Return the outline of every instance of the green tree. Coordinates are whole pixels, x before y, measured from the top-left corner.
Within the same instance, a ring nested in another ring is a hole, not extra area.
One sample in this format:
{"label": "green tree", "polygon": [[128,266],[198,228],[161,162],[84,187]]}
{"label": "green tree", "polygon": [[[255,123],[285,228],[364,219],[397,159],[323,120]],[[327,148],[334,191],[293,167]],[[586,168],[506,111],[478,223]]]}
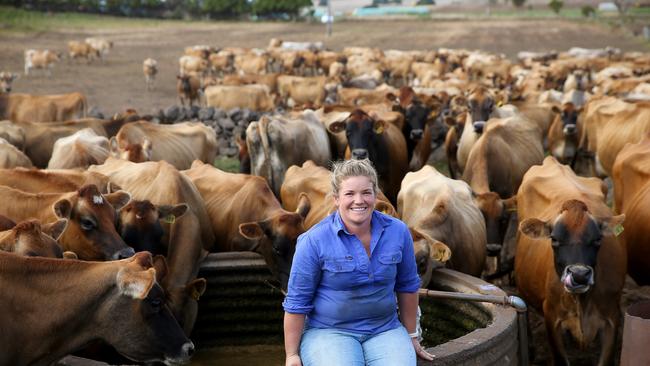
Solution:
{"label": "green tree", "polygon": [[513,5],[516,7],[521,7],[525,4],[526,0],[512,0]]}
{"label": "green tree", "polygon": [[249,3],[245,0],[203,0],[202,10],[208,13],[213,17],[219,18],[236,17],[249,12],[250,8]]}
{"label": "green tree", "polygon": [[556,14],[559,14],[561,9],[562,8],[564,4],[562,0],[550,0],[548,4],[549,8]]}
{"label": "green tree", "polygon": [[266,15],[274,13],[287,13],[291,15],[297,15],[301,8],[311,6],[312,2],[309,0],[255,0],[252,4],[252,10],[254,14],[261,15]]}

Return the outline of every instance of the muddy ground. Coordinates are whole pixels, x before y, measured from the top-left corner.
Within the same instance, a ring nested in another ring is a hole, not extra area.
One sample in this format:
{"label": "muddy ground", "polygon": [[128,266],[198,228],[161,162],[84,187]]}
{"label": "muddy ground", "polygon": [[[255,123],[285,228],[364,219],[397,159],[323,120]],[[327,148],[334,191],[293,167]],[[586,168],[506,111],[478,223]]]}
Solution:
{"label": "muddy ground", "polygon": [[[565,50],[574,46],[593,48],[612,46],[627,51],[648,51],[648,46],[642,39],[630,37],[611,27],[587,22],[570,22],[559,20],[502,20],[456,21],[395,20],[391,21],[336,22],[332,37],[325,37],[325,26],[315,23],[238,23],[232,22],[208,23],[167,23],[154,27],[135,27],[127,29],[101,29],[65,30],[26,34],[12,34],[0,33],[0,69],[20,73],[20,78],[14,83],[14,92],[49,94],[79,91],[87,96],[90,105],[109,115],[127,108],[135,108],[143,114],[178,103],[175,89],[179,58],[185,46],[199,44],[219,46],[265,47],[272,36],[294,41],[323,41],[330,49],[339,50],[346,46],[367,46],[388,49],[435,49],[439,47],[477,49],[504,54],[513,59],[522,50],[534,51]],[[95,62],[90,64],[62,61],[54,69],[51,78],[37,71],[35,75],[22,75],[24,50],[28,48],[47,48],[65,51],[67,40],[83,40],[87,36],[99,36],[112,40],[115,44],[105,63]],[[541,317],[533,315],[531,320],[536,354],[534,364],[542,364],[548,357]],[[146,92],[141,64],[147,56],[159,60],[160,72],[154,92]],[[623,305],[650,298],[649,288],[638,288],[629,280]],[[585,365],[595,364],[592,351],[571,352]]]}

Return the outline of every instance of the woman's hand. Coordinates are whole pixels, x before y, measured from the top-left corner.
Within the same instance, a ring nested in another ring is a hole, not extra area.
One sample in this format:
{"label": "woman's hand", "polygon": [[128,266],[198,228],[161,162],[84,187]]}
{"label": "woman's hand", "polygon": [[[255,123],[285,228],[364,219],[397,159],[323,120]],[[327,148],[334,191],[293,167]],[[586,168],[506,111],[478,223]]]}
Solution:
{"label": "woman's hand", "polygon": [[294,354],[286,357],[285,364],[285,366],[302,366],[301,360],[298,354]]}
{"label": "woman's hand", "polygon": [[418,341],[417,337],[412,337],[414,338],[411,338],[413,346],[417,356],[422,359],[428,361],[433,361],[433,360],[435,356],[429,353],[421,346],[419,341]]}

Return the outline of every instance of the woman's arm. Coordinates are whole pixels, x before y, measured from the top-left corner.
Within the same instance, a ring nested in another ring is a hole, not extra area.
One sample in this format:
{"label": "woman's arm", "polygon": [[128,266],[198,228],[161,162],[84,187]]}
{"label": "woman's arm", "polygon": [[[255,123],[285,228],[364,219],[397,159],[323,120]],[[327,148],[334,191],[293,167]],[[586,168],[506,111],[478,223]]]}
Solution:
{"label": "woman's arm", "polygon": [[285,362],[286,366],[300,366],[301,362],[299,354],[299,348],[305,320],[305,314],[294,314],[285,312],[284,321],[284,332],[286,361]]}
{"label": "woman's arm", "polygon": [[[416,321],[418,302],[418,293],[402,293],[398,292],[397,296],[400,320],[405,327],[409,334],[416,333]],[[410,337],[417,356],[425,360],[432,361],[434,356],[430,354],[422,348],[417,337]]]}

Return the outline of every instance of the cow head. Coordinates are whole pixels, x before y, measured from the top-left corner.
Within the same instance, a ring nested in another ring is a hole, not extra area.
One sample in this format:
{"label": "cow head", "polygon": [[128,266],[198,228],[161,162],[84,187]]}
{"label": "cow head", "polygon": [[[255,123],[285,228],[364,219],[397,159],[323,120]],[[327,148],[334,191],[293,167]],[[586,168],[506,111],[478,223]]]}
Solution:
{"label": "cow head", "polygon": [[403,130],[405,137],[409,143],[414,145],[422,139],[424,135],[424,131],[431,109],[419,100],[411,87],[400,87],[399,97],[398,97],[391,93],[386,94],[387,99],[393,102],[393,110],[402,113],[405,118],[405,122]]}
{"label": "cow head", "polygon": [[602,242],[606,236],[610,236],[624,221],[625,215],[612,216],[604,218],[597,218],[592,215],[584,202],[577,200],[568,200],[562,205],[559,215],[552,221],[544,222],[535,218],[525,219],[520,225],[520,232],[534,239],[550,239],[553,252],[553,260],[557,276],[566,291],[573,294],[585,293],[596,283],[595,270],[599,250]]}
{"label": "cow head", "polygon": [[478,133],[481,133],[484,125],[489,119],[495,107],[495,99],[491,92],[486,88],[480,85],[471,91],[467,98],[469,111],[471,115],[474,126]]}
{"label": "cow head", "polygon": [[364,159],[368,158],[371,160],[376,159],[380,153],[378,147],[380,136],[383,134],[386,127],[384,121],[374,119],[360,109],[355,109],[345,121],[338,121],[330,124],[328,128],[332,133],[337,133],[345,129],[349,148],[353,159]]}
{"label": "cow head", "polygon": [[163,361],[168,365],[174,365],[188,362],[194,351],[194,345],[185,335],[166,303],[165,293],[156,278],[157,270],[153,268],[151,254],[143,252],[137,254],[132,258],[124,260],[123,265],[116,277],[116,292],[97,313],[95,317],[99,323],[96,327],[102,332],[101,336],[121,354],[132,360],[144,362],[155,361]]}
{"label": "cow head", "polygon": [[136,163],[151,161],[152,151],[152,142],[145,137],[142,143],[128,143],[124,141],[118,142],[116,137],[114,136],[109,140],[111,156]]}
{"label": "cow head", "polygon": [[56,258],[63,258],[63,252],[56,241],[61,235],[65,229],[68,222],[68,219],[61,219],[52,223],[42,226],[38,220],[27,220],[16,225],[8,231],[0,234],[0,247],[7,245],[14,247],[8,249],[17,254],[25,256],[36,256]]}
{"label": "cow head", "polygon": [[160,220],[172,224],[186,212],[188,207],[185,203],[172,206],[168,205],[155,205],[147,200],[131,200],[118,211],[118,231],[120,235],[128,245],[132,247],[136,252],[147,251],[155,255],[159,253],[163,255],[167,253],[167,245],[161,242],[164,233]]}
{"label": "cow head", "polygon": [[7,93],[11,92],[12,88],[12,83],[18,76],[17,74],[3,71],[4,72],[0,72],[0,93]]}
{"label": "cow head", "polygon": [[76,192],[67,194],[53,204],[53,209],[56,217],[69,219],[68,226],[59,240],[63,248],[75,252],[81,260],[111,260],[131,257],[134,253],[133,248],[127,246],[116,230],[116,209],[119,209],[129,201],[130,195],[123,191],[102,195],[95,185],[85,185]]}
{"label": "cow head", "polygon": [[409,227],[410,232],[413,240],[414,250],[418,274],[421,281],[420,288],[427,288],[431,279],[433,269],[444,267],[445,263],[451,258],[451,250],[443,243],[430,237],[424,233],[419,231],[416,229]]}
{"label": "cow head", "polygon": [[[550,134],[554,135],[556,139],[548,138],[552,145],[548,147],[551,152],[560,162],[565,164],[569,163],[573,160],[577,153],[580,140],[580,135],[577,122],[581,109],[575,107],[573,103],[569,102],[563,104],[561,109],[555,106],[551,109],[557,114],[552,125]],[[559,129],[562,131],[560,136]]]}
{"label": "cow head", "polygon": [[300,193],[298,206],[295,212],[282,211],[262,221],[243,223],[239,225],[239,231],[241,235],[250,240],[258,241],[256,251],[263,255],[268,266],[275,277],[279,280],[282,290],[286,290],[290,273],[293,255],[294,255],[297,237],[305,231],[303,225],[304,219],[310,211],[311,205],[310,201],[305,193]]}
{"label": "cow head", "polygon": [[487,244],[488,253],[491,255],[496,255],[500,252],[508,227],[510,221],[510,217],[516,206],[516,195],[503,201],[498,194],[494,192],[486,192],[488,193],[476,194],[475,197],[476,202],[483,216],[486,224]]}

